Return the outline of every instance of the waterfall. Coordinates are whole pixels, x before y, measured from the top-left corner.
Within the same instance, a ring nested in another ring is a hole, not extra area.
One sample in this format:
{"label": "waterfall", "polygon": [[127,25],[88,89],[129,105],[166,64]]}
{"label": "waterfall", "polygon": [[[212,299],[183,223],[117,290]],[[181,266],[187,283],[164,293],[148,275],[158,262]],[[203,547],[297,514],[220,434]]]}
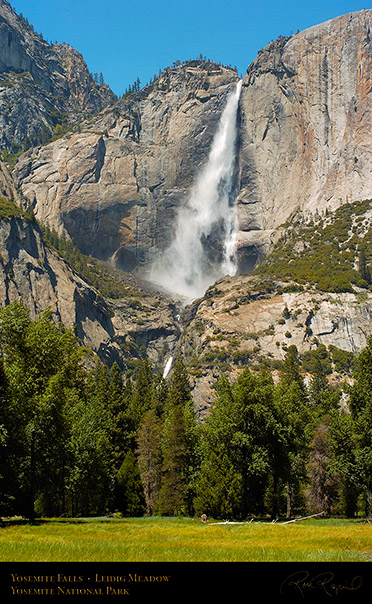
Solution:
{"label": "waterfall", "polygon": [[235,89],[228,97],[211,148],[207,162],[200,172],[186,205],[181,207],[178,213],[174,238],[169,248],[154,262],[151,272],[151,279],[165,288],[189,300],[203,295],[206,289],[217,279],[226,275],[234,275],[236,271],[236,210],[234,202],[234,178],[236,167],[236,157],[237,113],[242,83],[240,80]]}
{"label": "waterfall", "polygon": [[167,377],[172,366],[173,361],[173,357],[171,355],[168,360],[165,366],[163,373],[163,377],[164,379]]}

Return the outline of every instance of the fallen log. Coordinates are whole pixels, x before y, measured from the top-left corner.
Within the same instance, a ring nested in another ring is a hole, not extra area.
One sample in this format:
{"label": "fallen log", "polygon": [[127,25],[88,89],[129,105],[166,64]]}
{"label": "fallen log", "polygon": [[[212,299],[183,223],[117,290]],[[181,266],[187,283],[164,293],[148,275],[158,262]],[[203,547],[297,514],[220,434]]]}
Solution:
{"label": "fallen log", "polygon": [[[305,520],[316,517],[325,515],[325,511],[319,513],[311,515],[305,517],[297,518],[287,521],[283,522],[279,522],[275,519],[270,522],[263,522],[258,521],[257,524],[268,524],[285,525]],[[253,518],[249,521],[240,522],[238,521],[229,521],[225,520],[220,522],[208,523],[207,522],[208,526],[223,525],[240,525],[249,524],[253,522]]]}
{"label": "fallen log", "polygon": [[322,512],[308,516],[294,519],[284,522],[279,523],[279,524],[284,525],[297,522],[311,518],[318,517],[316,516],[321,516],[325,515],[325,512],[323,510]]}
{"label": "fallen log", "polygon": [[208,526],[221,525],[228,525],[245,524],[249,524],[253,521],[252,520],[250,521],[241,522],[237,521],[224,521],[212,523],[208,523]]}

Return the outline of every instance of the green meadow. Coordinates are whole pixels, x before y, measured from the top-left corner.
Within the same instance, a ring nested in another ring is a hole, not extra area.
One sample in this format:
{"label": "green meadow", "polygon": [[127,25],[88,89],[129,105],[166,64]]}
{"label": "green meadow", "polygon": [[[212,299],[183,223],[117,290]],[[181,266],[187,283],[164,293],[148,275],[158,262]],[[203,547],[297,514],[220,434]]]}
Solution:
{"label": "green meadow", "polygon": [[355,561],[372,561],[372,524],[361,520],[325,519],[312,519],[290,524],[259,522],[236,524],[216,524],[210,521],[204,524],[198,519],[152,517],[119,519],[111,518],[44,520],[36,524],[25,524],[7,521],[0,531],[0,560],[16,562],[22,561],[111,562],[119,561],[138,562],[242,562],[311,561],[328,562]]}

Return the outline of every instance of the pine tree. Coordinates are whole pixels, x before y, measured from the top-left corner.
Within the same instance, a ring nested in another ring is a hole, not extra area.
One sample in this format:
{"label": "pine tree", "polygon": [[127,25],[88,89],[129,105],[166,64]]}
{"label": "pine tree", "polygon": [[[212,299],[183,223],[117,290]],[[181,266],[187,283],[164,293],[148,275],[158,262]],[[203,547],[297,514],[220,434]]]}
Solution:
{"label": "pine tree", "polygon": [[151,407],[156,413],[157,417],[162,418],[164,413],[166,404],[168,397],[168,384],[167,380],[162,377],[161,373],[158,373],[155,377],[153,384],[153,388],[152,397]]}
{"label": "pine tree", "polygon": [[275,390],[275,403],[277,411],[278,422],[281,427],[280,445],[277,449],[276,457],[278,461],[276,465],[281,476],[281,480],[286,484],[287,516],[292,516],[297,506],[301,508],[303,504],[299,498],[301,487],[307,476],[306,466],[313,429],[312,416],[308,405],[306,393],[302,380],[298,380],[297,370],[295,366],[294,380],[289,383],[289,373],[284,380],[279,382]]}
{"label": "pine tree", "polygon": [[370,270],[367,265],[366,256],[364,247],[362,247],[359,253],[358,266],[358,268],[361,279],[365,281],[368,285],[371,284],[371,275]]}
{"label": "pine tree", "polygon": [[90,383],[91,395],[95,397],[99,400],[101,405],[106,405],[108,400],[109,387],[110,383],[109,370],[107,366],[98,359],[94,368],[91,373],[91,379]]}
{"label": "pine tree", "polygon": [[338,495],[339,503],[339,511],[348,517],[352,517],[356,514],[357,508],[357,501],[360,491],[358,484],[359,479],[356,460],[355,423],[351,414],[343,412],[337,412],[332,417],[329,426],[330,445],[332,453],[331,467],[334,474],[338,476],[339,486],[339,491]]}
{"label": "pine tree", "polygon": [[[256,376],[247,369],[237,379],[233,387],[224,376],[219,380],[216,399],[211,409],[211,413],[205,422],[202,439],[203,447],[203,459],[199,478],[197,484],[195,503],[199,511],[205,506],[204,513],[222,514],[229,510],[236,517],[245,518],[249,513],[260,514],[266,512],[265,496],[271,480],[274,476],[274,497],[276,501],[281,468],[277,462],[278,457],[280,426],[277,420],[273,397],[274,385],[270,375],[265,370]],[[220,501],[220,509],[211,503]],[[227,482],[222,479],[225,474]],[[215,469],[216,475],[212,476]]]}
{"label": "pine tree", "polygon": [[177,357],[174,363],[172,374],[169,381],[168,395],[165,403],[164,420],[164,425],[162,437],[162,478],[159,496],[159,510],[161,514],[170,515],[184,514],[190,511],[190,499],[188,495],[188,480],[192,472],[193,458],[190,435],[191,423],[188,415],[191,396],[191,389],[185,365],[181,357]]}
{"label": "pine tree", "polygon": [[324,421],[317,426],[310,448],[310,452],[308,464],[308,469],[310,484],[307,493],[311,513],[325,512],[329,516],[337,499],[338,491],[338,483],[336,473],[332,471],[331,465],[332,455],[328,425]]}
{"label": "pine tree", "polygon": [[136,457],[130,449],[126,455],[120,468],[117,475],[117,494],[118,508],[125,516],[130,517],[140,516],[143,515],[145,504],[139,469]]}
{"label": "pine tree", "polygon": [[5,374],[3,359],[0,358],[0,516],[11,515],[12,510],[11,505],[11,501],[15,494],[16,474],[15,469],[16,461],[12,455],[12,411],[9,404],[8,381]]}
{"label": "pine tree", "polygon": [[126,422],[127,402],[124,395],[124,388],[121,371],[117,363],[115,361],[110,369],[109,382],[107,387],[106,398],[108,408],[110,413],[112,426],[110,432],[112,452],[113,474],[115,475],[123,461],[128,449],[128,435],[126,429]]}
{"label": "pine tree", "polygon": [[232,519],[240,517],[241,505],[243,494],[242,476],[235,468],[227,452],[221,447],[218,451],[211,450],[208,456],[202,465],[200,475],[198,479],[195,500],[194,498],[195,513],[200,516],[203,514],[213,518]]}
{"label": "pine tree", "polygon": [[[238,440],[241,444],[236,454],[243,480],[243,498],[241,514],[244,518],[248,512],[261,513],[265,512],[265,495],[271,479],[273,478],[274,497],[273,502],[277,501],[281,467],[276,464],[276,459],[279,449],[278,435],[280,431],[274,404],[274,385],[270,374],[265,370],[256,376],[247,370],[236,380],[233,391],[238,406],[240,419],[238,431]],[[274,504],[274,515],[276,515]]]}
{"label": "pine tree", "polygon": [[372,457],[371,453],[372,449],[372,337],[370,337],[366,346],[359,355],[356,360],[354,375],[355,381],[350,393],[350,399],[349,403],[352,417],[352,424],[354,445],[355,465],[353,475],[355,484],[363,491],[366,504],[366,514],[371,505],[372,499]]}
{"label": "pine tree", "polygon": [[185,515],[187,507],[186,496],[186,491],[187,487],[185,477],[185,470],[187,461],[186,431],[182,405],[176,405],[173,410],[169,412],[163,435],[164,442],[163,449],[162,477],[158,500],[158,504],[159,512],[163,515],[174,516],[180,514]]}
{"label": "pine tree", "polygon": [[154,378],[152,366],[148,358],[145,358],[140,361],[136,370],[133,381],[133,389],[131,399],[129,403],[127,414],[129,432],[128,437],[130,445],[133,451],[135,451],[136,445],[136,434],[139,427],[145,414],[152,407],[153,393],[153,384]]}
{"label": "pine tree", "polygon": [[186,367],[181,356],[178,356],[174,362],[171,376],[169,382],[168,388],[167,405],[173,407],[179,405],[184,405],[191,399],[191,388]]}
{"label": "pine tree", "polygon": [[338,408],[340,400],[340,392],[330,387],[323,364],[320,359],[316,359],[312,378],[308,387],[309,405],[315,421],[316,417],[321,418],[327,416],[334,410]]}
{"label": "pine tree", "polygon": [[301,393],[302,399],[305,400],[307,395],[306,390],[301,372],[300,366],[300,362],[297,348],[294,344],[288,347],[280,372],[280,382],[283,389],[287,388],[289,386],[293,383],[296,383]]}
{"label": "pine tree", "polygon": [[234,519],[240,517],[243,494],[243,484],[242,475],[236,465],[235,436],[236,416],[236,405],[231,384],[225,376],[221,376],[217,382],[216,391],[216,397],[211,408],[210,414],[206,419],[202,427],[201,444],[202,460],[199,474],[196,485],[196,494],[194,502],[195,510],[198,515],[205,514],[214,518]]}
{"label": "pine tree", "polygon": [[0,343],[4,360],[4,370],[10,391],[9,407],[11,422],[9,433],[12,437],[8,442],[11,464],[17,476],[14,509],[32,519],[35,517],[35,504],[37,503],[40,510],[49,513],[60,513],[64,498],[67,451],[67,437],[68,421],[66,415],[67,400],[71,391],[81,392],[84,388],[85,372],[82,365],[84,352],[71,330],[66,330],[62,325],[53,323],[50,310],[40,314],[35,321],[31,321],[27,309],[17,302],[9,305],[0,311]]}
{"label": "pine tree", "polygon": [[162,423],[155,411],[151,408],[145,415],[138,432],[137,442],[138,448],[137,447],[138,462],[146,506],[146,511],[147,515],[152,515],[157,507],[158,498],[161,481],[161,472],[162,462],[161,449]]}
{"label": "pine tree", "polygon": [[69,436],[66,443],[71,459],[66,478],[67,499],[68,511],[70,515],[100,515],[106,513],[112,507],[113,499],[113,486],[111,476],[110,417],[107,407],[99,397],[80,397],[72,392],[68,402],[69,430]]}
{"label": "pine tree", "polygon": [[355,382],[350,394],[350,408],[355,418],[365,407],[372,397],[372,335],[368,340],[366,347],[361,352],[357,358],[355,364],[355,370],[354,372]]}

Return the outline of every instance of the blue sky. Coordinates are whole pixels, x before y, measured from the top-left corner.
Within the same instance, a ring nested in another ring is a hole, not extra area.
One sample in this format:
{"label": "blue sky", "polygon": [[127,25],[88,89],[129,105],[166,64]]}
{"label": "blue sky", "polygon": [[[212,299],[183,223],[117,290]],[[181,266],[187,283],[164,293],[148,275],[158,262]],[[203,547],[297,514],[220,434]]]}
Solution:
{"label": "blue sky", "polygon": [[178,60],[182,61],[202,55],[226,65],[237,66],[238,72],[243,74],[260,49],[280,35],[286,36],[339,15],[358,10],[372,8],[372,1],[337,0],[263,0],[259,2],[235,0],[46,0],[10,0],[17,14],[22,13],[49,42],[66,42],[81,52],[91,72],[103,73],[104,79],[118,96],[139,77],[142,85],[146,84],[155,73]]}

